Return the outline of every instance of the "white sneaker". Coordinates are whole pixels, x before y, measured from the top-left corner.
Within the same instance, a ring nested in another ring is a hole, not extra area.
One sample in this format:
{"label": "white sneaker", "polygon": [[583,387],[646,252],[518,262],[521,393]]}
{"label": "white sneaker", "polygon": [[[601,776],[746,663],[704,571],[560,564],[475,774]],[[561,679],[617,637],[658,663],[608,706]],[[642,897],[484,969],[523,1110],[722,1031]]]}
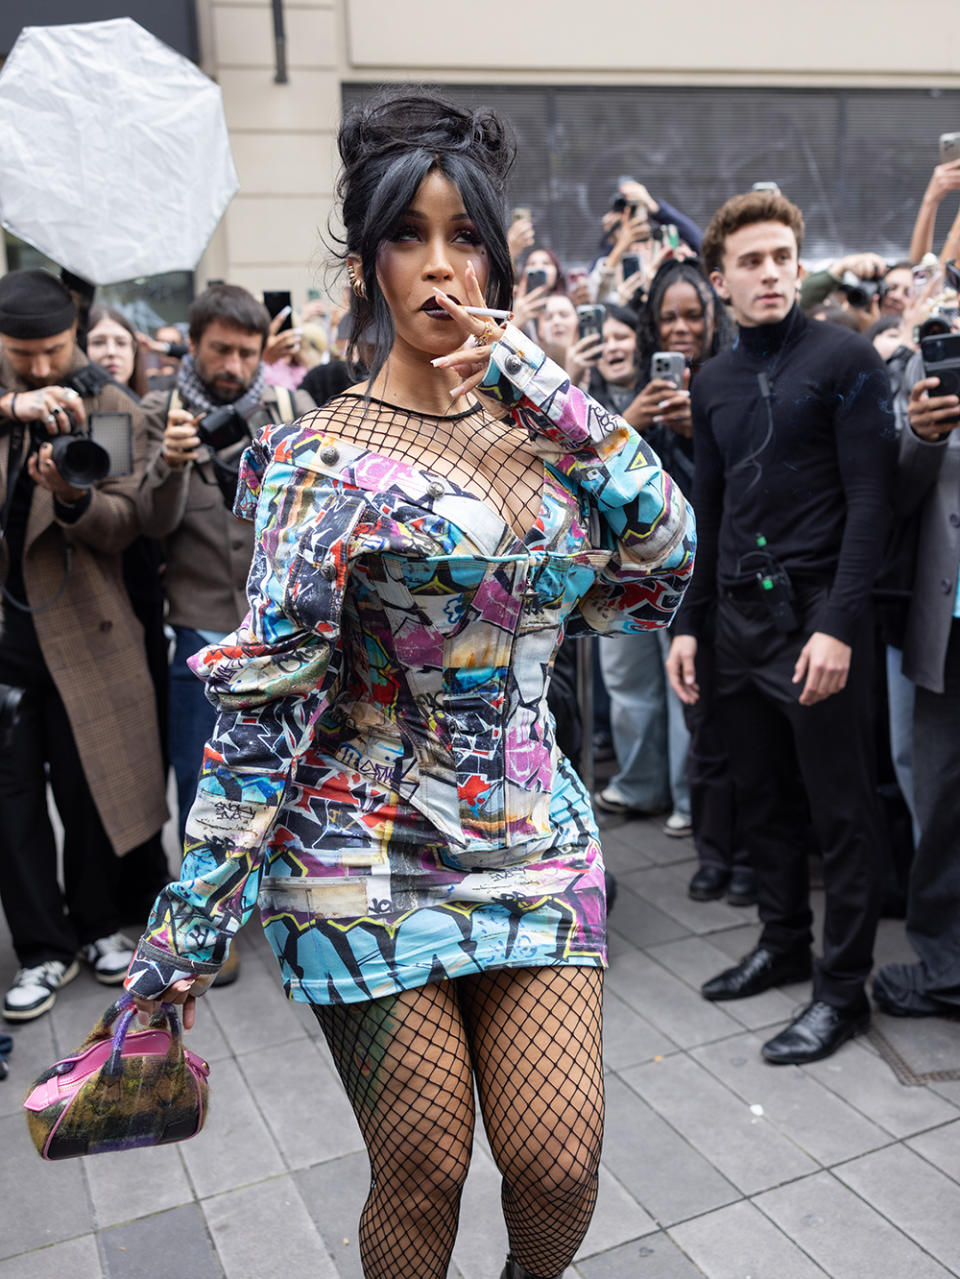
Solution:
{"label": "white sneaker", "polygon": [[119,932],[84,945],[80,951],[81,957],[92,966],[95,978],[103,984],[114,985],[122,983],[135,951],[135,944],[125,935]]}
{"label": "white sneaker", "polygon": [[80,967],[75,959],[68,964],[62,961],[50,960],[33,967],[21,968],[17,973],[3,1003],[3,1017],[9,1021],[28,1021],[40,1016],[53,1006],[57,991],[77,976]]}
{"label": "white sneaker", "polygon": [[663,833],[668,836],[678,838],[690,836],[692,832],[692,823],[690,815],[674,810],[667,819],[663,827]]}

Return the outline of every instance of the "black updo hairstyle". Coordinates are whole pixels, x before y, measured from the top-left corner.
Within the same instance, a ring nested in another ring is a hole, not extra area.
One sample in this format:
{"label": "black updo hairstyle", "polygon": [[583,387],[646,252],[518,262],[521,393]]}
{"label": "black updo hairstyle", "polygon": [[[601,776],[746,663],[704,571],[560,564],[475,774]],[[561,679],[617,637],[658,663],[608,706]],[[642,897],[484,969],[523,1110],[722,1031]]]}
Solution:
{"label": "black updo hairstyle", "polygon": [[341,261],[354,254],[362,260],[365,298],[351,297],[351,330],[347,352],[354,358],[359,339],[373,348],[368,364],[370,381],[382,368],[394,340],[394,323],[376,276],[377,255],[382,244],[395,232],[422,181],[434,169],[454,183],[487,253],[489,270],[485,301],[492,307],[510,309],[513,292],[513,270],[504,228],[504,186],[515,155],[515,145],[503,122],[489,109],[468,110],[427,91],[384,93],[347,111],[337,139],[343,167],[336,187],[345,231]]}

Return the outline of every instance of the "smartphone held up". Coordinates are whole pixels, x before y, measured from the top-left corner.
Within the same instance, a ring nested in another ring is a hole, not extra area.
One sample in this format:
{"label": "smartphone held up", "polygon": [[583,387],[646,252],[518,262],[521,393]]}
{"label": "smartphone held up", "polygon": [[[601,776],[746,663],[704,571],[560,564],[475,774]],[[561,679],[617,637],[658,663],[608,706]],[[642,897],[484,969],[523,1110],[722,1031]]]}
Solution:
{"label": "smartphone held up", "polygon": [[581,341],[589,336],[599,338],[602,334],[602,329],[606,310],[600,305],[582,305],[577,307],[578,327],[578,336]]}
{"label": "smartphone held up", "polygon": [[684,372],[686,368],[686,360],[683,354],[679,352],[671,352],[657,351],[652,354],[650,373],[651,380],[662,380],[670,383],[678,390],[682,389]]}
{"label": "smartphone held up", "polygon": [[293,327],[292,310],[292,297],[289,290],[265,290],[263,294],[263,301],[272,321],[282,315],[282,319],[276,332],[285,332]]}

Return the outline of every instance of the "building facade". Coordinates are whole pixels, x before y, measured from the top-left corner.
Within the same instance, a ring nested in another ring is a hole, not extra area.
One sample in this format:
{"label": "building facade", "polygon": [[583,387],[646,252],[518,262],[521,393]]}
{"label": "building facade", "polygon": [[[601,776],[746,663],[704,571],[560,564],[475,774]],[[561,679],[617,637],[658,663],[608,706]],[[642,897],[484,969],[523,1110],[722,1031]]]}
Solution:
{"label": "building facade", "polygon": [[[226,278],[253,289],[290,288],[298,301],[311,289],[337,289],[329,264],[337,164],[335,139],[342,106],[380,84],[409,81],[442,85],[459,98],[496,105],[514,121],[520,145],[510,202],[531,206],[546,239],[573,263],[588,255],[596,223],[618,175],[630,173],[701,221],[727,195],[755,180],[775,180],[807,210],[812,256],[841,248],[872,247],[893,257],[905,247],[917,203],[937,157],[937,135],[960,128],[960,45],[955,37],[956,0],[875,0],[868,10],[850,0],[810,0],[801,8],[759,0],[690,0],[679,10],[614,0],[595,12],[578,0],[487,0],[483,7],[454,8],[438,0],[225,0],[171,0],[164,6],[59,0],[5,0],[3,25],[56,21],[129,15],[183,48],[221,87],[241,187],[195,272],[197,288],[212,278]],[[275,10],[280,9],[285,33],[286,81],[279,84]],[[156,8],[182,16],[183,36],[157,30]]]}

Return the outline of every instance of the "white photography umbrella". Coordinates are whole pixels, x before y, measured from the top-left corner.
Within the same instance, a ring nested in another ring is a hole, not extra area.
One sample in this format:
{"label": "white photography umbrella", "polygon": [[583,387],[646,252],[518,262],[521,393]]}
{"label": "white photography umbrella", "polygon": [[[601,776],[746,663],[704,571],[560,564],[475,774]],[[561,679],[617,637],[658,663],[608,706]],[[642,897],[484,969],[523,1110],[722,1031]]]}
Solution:
{"label": "white photography umbrella", "polygon": [[194,268],[238,186],[225,123],[220,88],[189,61],[127,17],[108,21],[23,29],[0,74],[0,220],[3,226],[63,267],[98,286],[143,276]]}

